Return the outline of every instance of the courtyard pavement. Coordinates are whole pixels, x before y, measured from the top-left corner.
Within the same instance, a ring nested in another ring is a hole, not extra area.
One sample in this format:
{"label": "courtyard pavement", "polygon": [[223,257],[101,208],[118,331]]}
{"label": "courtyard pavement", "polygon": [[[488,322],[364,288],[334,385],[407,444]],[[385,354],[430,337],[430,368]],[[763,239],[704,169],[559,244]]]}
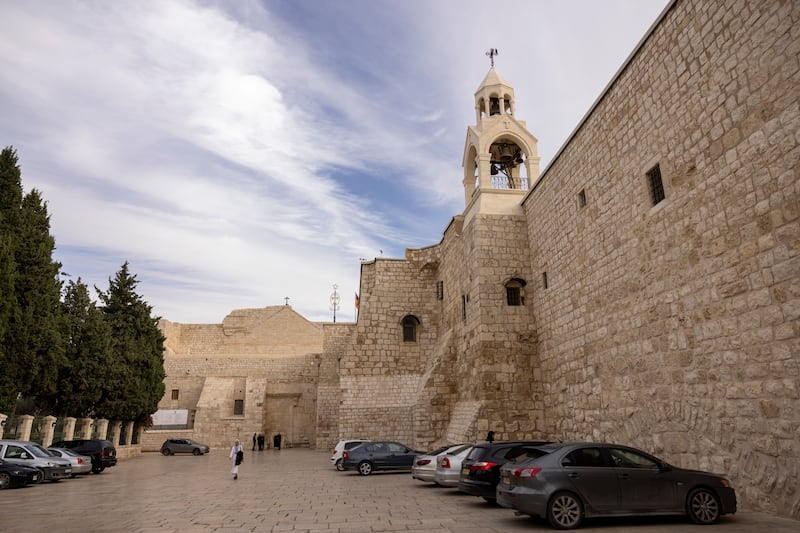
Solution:
{"label": "courtyard pavement", "polygon": [[[513,511],[489,505],[482,499],[411,479],[410,473],[376,473],[365,478],[354,472],[338,472],[330,465],[329,452],[298,449],[247,451],[238,481],[232,479],[227,451],[215,450],[206,456],[185,455],[164,457],[154,452],[122,461],[102,474],[0,491],[0,531],[13,532],[284,532],[345,533],[408,531],[431,533],[504,533],[553,531],[543,521],[515,515]],[[742,511],[711,526],[695,526],[680,518],[589,520],[581,532],[673,533],[689,531],[700,533],[780,532],[793,533],[800,531],[800,522]]]}

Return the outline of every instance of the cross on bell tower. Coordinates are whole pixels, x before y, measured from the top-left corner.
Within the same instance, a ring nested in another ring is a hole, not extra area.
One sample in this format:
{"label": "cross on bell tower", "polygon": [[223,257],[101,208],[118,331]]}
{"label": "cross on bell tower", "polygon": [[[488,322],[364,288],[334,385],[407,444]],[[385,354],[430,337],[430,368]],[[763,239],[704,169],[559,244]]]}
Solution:
{"label": "cross on bell tower", "polygon": [[494,56],[499,55],[499,51],[495,48],[490,48],[490,50],[484,55],[486,55],[490,58],[491,68],[494,68]]}

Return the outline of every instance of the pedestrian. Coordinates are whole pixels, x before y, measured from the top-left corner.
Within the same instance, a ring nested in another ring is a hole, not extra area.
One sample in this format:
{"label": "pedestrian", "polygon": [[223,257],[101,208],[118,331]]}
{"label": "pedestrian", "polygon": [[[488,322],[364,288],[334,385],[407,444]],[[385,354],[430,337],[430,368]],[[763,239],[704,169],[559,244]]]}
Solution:
{"label": "pedestrian", "polygon": [[243,450],[239,440],[236,439],[231,449],[229,456],[232,460],[233,465],[231,471],[234,480],[238,480],[238,476],[239,466],[243,460]]}
{"label": "pedestrian", "polygon": [[282,449],[281,448],[282,435],[281,435],[279,431],[273,438],[273,443],[274,447],[278,450]]}
{"label": "pedestrian", "polygon": [[257,440],[257,435],[258,434],[254,433],[252,439],[252,451],[254,451],[256,450]]}
{"label": "pedestrian", "polygon": [[265,438],[263,434],[259,433],[258,436],[258,447],[259,451],[263,451],[264,450]]}
{"label": "pedestrian", "polygon": [[487,442],[492,443],[494,442],[494,431],[490,431],[487,433],[486,440]]}

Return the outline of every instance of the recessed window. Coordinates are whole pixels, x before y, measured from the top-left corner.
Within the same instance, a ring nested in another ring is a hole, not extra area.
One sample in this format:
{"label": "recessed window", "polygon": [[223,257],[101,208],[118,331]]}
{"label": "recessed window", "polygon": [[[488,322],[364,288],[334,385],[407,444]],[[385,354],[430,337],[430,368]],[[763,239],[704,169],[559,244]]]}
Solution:
{"label": "recessed window", "polygon": [[417,342],[417,328],[420,322],[416,317],[412,315],[408,315],[402,320],[403,338],[403,342]]}
{"label": "recessed window", "polygon": [[442,299],[443,301],[444,292],[443,285],[443,281],[438,281],[437,284],[437,299],[441,301]]}
{"label": "recessed window", "polygon": [[546,271],[544,272],[542,272],[542,285],[544,289],[547,289],[548,287],[548,276]]}
{"label": "recessed window", "polygon": [[578,202],[579,208],[582,208],[586,206],[587,202],[586,197],[586,193],[584,189],[582,189],[578,194]]}
{"label": "recessed window", "polygon": [[244,413],[244,400],[238,399],[240,400],[234,400],[234,410],[233,414],[236,415],[243,415]]}
{"label": "recessed window", "polygon": [[527,284],[524,280],[517,278],[512,278],[505,283],[507,305],[512,306],[517,306],[524,305],[524,300],[523,287]]}
{"label": "recessed window", "polygon": [[462,295],[462,320],[465,324],[467,320],[467,313],[466,309],[467,297],[466,295]]}
{"label": "recessed window", "polygon": [[174,400],[178,400],[179,398],[179,389],[172,389],[171,392],[171,399]]}
{"label": "recessed window", "polygon": [[652,204],[656,205],[660,202],[665,199],[665,195],[659,163],[657,164],[646,173],[647,180],[650,193]]}

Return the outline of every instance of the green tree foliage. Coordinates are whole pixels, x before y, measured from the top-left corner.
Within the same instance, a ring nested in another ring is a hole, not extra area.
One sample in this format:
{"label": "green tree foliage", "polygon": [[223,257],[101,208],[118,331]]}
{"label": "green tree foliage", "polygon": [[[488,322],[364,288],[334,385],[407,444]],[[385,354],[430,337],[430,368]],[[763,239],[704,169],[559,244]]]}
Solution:
{"label": "green tree foliage", "polygon": [[113,279],[109,278],[109,290],[105,292],[98,291],[106,321],[112,332],[112,362],[108,378],[97,408],[97,415],[109,419],[145,421],[156,410],[164,392],[163,352],[165,339],[158,327],[158,318],[152,316],[152,309],[135,291],[138,281],[129,271],[126,261]]}
{"label": "green tree foliage", "polygon": [[20,172],[16,151],[9,147],[0,152],[0,298],[0,323],[3,376],[0,380],[0,408],[7,411],[13,408],[18,394],[32,396],[53,394],[55,387],[56,375],[63,354],[58,325],[60,309],[60,282],[58,278],[60,264],[51,260],[55,242],[50,233],[50,221],[46,206],[38,191],[34,190],[23,197]]}
{"label": "green tree foliage", "polygon": [[21,358],[16,350],[14,339],[11,332],[15,324],[19,323],[19,308],[16,297],[15,284],[17,270],[14,254],[17,243],[17,231],[22,198],[21,174],[17,162],[17,156],[15,150],[9,147],[0,152],[0,370],[0,412],[8,412],[13,410],[19,391]]}
{"label": "green tree foliage", "polygon": [[52,260],[56,242],[50,233],[50,217],[39,192],[35,189],[23,197],[19,230],[19,244],[15,253],[17,272],[15,289],[21,320],[15,334],[25,360],[22,370],[22,393],[32,399],[52,397],[55,392],[59,367],[64,363],[64,349],[60,332],[61,294],[61,283],[58,276],[62,264]]}
{"label": "green tree foliage", "polygon": [[88,287],[78,277],[78,281],[69,281],[64,289],[62,320],[63,327],[62,332],[65,342],[65,361],[59,372],[57,393],[51,402],[55,413],[68,416],[85,417],[94,416],[106,385],[110,367],[113,360],[111,328],[106,322],[104,313],[98,308],[90,296]]}

